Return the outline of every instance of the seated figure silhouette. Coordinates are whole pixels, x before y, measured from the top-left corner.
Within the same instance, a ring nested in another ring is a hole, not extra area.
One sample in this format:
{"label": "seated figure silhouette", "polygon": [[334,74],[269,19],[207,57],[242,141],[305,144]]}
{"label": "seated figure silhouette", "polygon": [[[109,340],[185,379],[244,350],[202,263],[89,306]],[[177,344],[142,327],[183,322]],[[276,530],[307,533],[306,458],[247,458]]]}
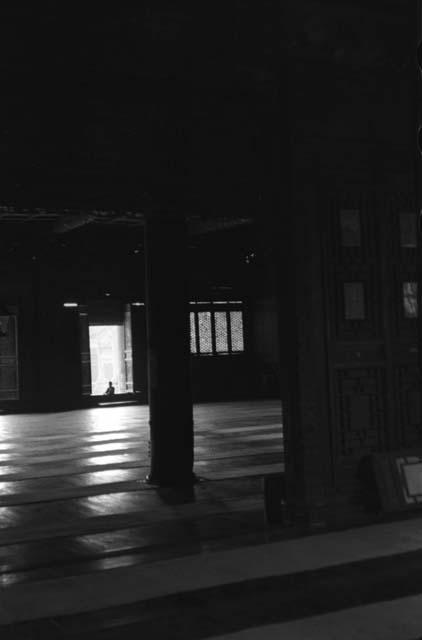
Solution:
{"label": "seated figure silhouette", "polygon": [[109,397],[113,396],[115,393],[115,388],[112,383],[113,382],[109,381],[109,384],[104,394],[105,395]]}

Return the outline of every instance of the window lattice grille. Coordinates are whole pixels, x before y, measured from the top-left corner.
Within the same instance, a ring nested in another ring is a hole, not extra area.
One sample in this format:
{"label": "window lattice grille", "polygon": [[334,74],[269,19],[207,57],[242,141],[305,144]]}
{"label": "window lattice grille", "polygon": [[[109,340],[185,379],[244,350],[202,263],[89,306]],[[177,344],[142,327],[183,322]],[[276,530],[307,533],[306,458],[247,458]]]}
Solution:
{"label": "window lattice grille", "polygon": [[235,352],[244,351],[243,323],[242,312],[238,311],[231,311],[230,314],[231,336],[231,343],[232,351]]}
{"label": "window lattice grille", "polygon": [[245,348],[244,341],[244,334],[242,302],[223,301],[205,302],[190,302],[191,309],[190,314],[190,350],[192,354],[205,355],[220,355],[243,352]]}
{"label": "window lattice grille", "polygon": [[197,353],[197,339],[196,330],[195,315],[192,311],[190,314],[190,347],[191,353]]}
{"label": "window lattice grille", "polygon": [[199,345],[201,353],[212,353],[212,337],[211,316],[211,312],[207,311],[198,313],[199,339]]}
{"label": "window lattice grille", "polygon": [[227,321],[227,317],[225,312],[214,312],[215,326],[215,335],[216,351],[219,353],[228,353],[228,340]]}

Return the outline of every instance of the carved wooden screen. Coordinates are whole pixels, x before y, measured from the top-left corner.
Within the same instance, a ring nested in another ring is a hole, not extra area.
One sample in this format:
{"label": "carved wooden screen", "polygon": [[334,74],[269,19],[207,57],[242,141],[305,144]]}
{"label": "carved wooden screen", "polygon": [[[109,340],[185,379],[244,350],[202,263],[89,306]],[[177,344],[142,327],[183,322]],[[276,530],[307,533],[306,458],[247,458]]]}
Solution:
{"label": "carved wooden screen", "polygon": [[420,315],[419,303],[420,291],[418,284],[418,254],[420,242],[417,231],[417,220],[414,206],[404,197],[396,197],[390,204],[389,215],[391,232],[385,249],[388,253],[391,272],[389,274],[393,287],[391,297],[391,348],[392,390],[394,401],[394,415],[395,439],[398,447],[402,448],[422,444],[420,374],[418,363],[418,319]]}
{"label": "carved wooden screen", "polygon": [[340,197],[331,204],[324,243],[327,284],[326,291],[328,364],[330,381],[333,462],[337,489],[350,495],[356,486],[357,470],[360,460],[368,454],[411,446],[422,442],[420,377],[418,363],[417,326],[419,314],[417,260],[418,243],[415,212],[409,199],[384,195],[370,198]]}
{"label": "carved wooden screen", "polygon": [[[17,319],[15,315],[11,315],[4,318],[4,331],[0,330],[0,401],[17,400],[19,397],[17,343]],[[3,324],[0,326],[3,328]]]}

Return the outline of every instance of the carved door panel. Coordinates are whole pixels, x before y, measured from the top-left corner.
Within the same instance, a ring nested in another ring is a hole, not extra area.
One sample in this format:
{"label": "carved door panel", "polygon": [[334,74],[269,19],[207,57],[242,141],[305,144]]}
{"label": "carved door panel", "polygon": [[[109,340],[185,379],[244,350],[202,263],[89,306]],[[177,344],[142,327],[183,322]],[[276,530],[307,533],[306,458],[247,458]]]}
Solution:
{"label": "carved door panel", "polygon": [[17,343],[17,320],[16,315],[10,315],[0,319],[0,401],[17,400],[19,397]]}
{"label": "carved door panel", "polygon": [[417,352],[417,321],[418,313],[417,276],[417,240],[415,209],[406,198],[388,195],[374,196],[366,198],[342,196],[332,202],[324,237],[324,250],[327,279],[327,340],[331,403],[333,466],[336,488],[350,495],[356,486],[357,470],[360,460],[369,454],[385,450],[392,450],[421,443],[421,399]]}
{"label": "carved door panel", "polygon": [[331,202],[327,218],[323,247],[325,259],[327,280],[326,293],[328,366],[329,370],[333,473],[337,492],[352,495],[356,489],[357,470],[360,460],[371,453],[389,448],[392,443],[392,426],[388,403],[389,385],[387,334],[384,307],[385,284],[382,263],[382,242],[378,233],[376,198],[342,194]]}
{"label": "carved door panel", "polygon": [[389,215],[390,221],[390,236],[386,248],[387,259],[390,266],[389,274],[391,282],[390,309],[391,318],[390,331],[392,382],[392,393],[394,400],[394,423],[397,448],[404,448],[422,444],[420,376],[418,361],[418,319],[419,313],[418,296],[418,251],[419,243],[416,213],[413,202],[403,196],[397,196],[390,201]]}

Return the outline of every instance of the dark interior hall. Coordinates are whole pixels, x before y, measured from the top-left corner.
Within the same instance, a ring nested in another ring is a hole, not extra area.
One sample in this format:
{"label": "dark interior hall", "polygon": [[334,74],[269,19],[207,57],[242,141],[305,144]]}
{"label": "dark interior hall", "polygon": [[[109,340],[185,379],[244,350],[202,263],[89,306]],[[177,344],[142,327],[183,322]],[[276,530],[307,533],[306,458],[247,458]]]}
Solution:
{"label": "dark interior hall", "polygon": [[[422,82],[422,14],[419,0],[284,0],[234,0],[221,7],[161,1],[132,6],[6,6],[0,9],[0,73],[2,82],[0,148],[0,568],[7,610],[0,622],[8,633],[27,620],[16,605],[39,582],[47,595],[49,578],[74,594],[104,574],[104,599],[92,600],[92,611],[136,602],[152,601],[164,611],[179,587],[153,591],[162,561],[172,567],[237,558],[245,573],[226,573],[234,585],[265,578],[246,562],[274,552],[278,585],[287,595],[284,573],[286,548],[303,549],[309,564],[290,567],[297,585],[294,620],[301,624],[310,595],[297,576],[302,571],[327,571],[333,557],[311,550],[316,538],[333,551],[346,540],[357,540],[342,568],[360,586],[370,565],[354,574],[353,562],[376,562],[362,547],[378,530],[386,558],[383,570],[398,586],[391,599],[420,594],[418,582],[399,582],[397,554],[419,554],[419,547],[401,547],[400,527],[416,536],[422,492],[422,442],[420,364],[420,262]],[[237,622],[226,613],[221,626],[174,629],[174,637],[209,637],[287,621],[264,609],[268,615]],[[184,594],[224,584],[224,567],[205,570],[205,582],[180,586]],[[142,594],[135,573],[145,564],[158,573]],[[113,601],[112,576],[139,598]],[[387,598],[380,581],[364,599],[362,605],[378,604]],[[344,579],[333,572],[325,584],[322,572],[311,578],[328,591]],[[334,612],[359,606],[330,594]],[[277,586],[263,585],[262,601],[271,608]],[[53,599],[40,618],[61,615]],[[310,615],[328,614],[329,609],[313,603]],[[77,616],[82,610],[75,605],[62,614]],[[15,633],[33,633],[26,624]]]}

